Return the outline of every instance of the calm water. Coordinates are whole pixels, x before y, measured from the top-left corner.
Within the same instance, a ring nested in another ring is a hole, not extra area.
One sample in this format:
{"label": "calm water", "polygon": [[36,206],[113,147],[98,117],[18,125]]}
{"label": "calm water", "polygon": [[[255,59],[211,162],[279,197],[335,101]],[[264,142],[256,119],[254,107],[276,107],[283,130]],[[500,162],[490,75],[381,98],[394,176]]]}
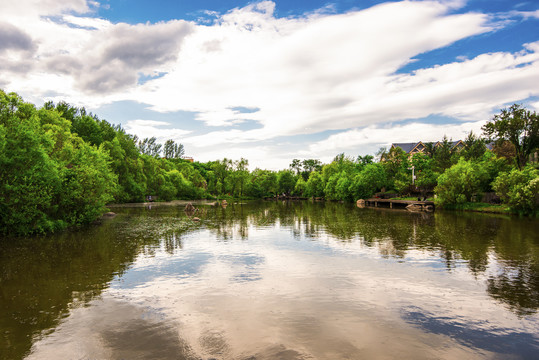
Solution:
{"label": "calm water", "polygon": [[191,221],[180,206],[113,208],[117,216],[77,232],[69,232],[50,237],[0,241],[0,359],[394,359],[538,359],[539,351],[539,220],[464,213],[417,214],[399,210],[359,209],[347,204],[302,202],[298,203],[248,203],[216,208],[198,205],[200,222]]}

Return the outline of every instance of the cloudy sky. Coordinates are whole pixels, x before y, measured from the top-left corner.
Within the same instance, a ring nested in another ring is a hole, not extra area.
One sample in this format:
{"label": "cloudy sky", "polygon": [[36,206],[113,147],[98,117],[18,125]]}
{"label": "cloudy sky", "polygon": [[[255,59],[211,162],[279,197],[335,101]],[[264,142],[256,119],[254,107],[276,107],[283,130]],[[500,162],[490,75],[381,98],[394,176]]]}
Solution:
{"label": "cloudy sky", "polygon": [[63,100],[86,109],[142,138],[155,136],[162,142],[170,138],[184,144],[187,155],[201,161],[246,157],[252,168],[282,169],[287,167],[293,158],[315,158],[327,162],[340,152],[353,156],[371,154],[393,142],[437,141],[445,134],[454,140],[464,138],[470,130],[481,134],[480,126],[503,107],[518,101],[533,110],[539,110],[539,0],[451,0],[417,1],[337,0],[254,1],[208,0],[190,1],[168,0],[18,0],[0,2],[0,89],[19,93],[26,100],[39,105],[48,100],[56,102]]}

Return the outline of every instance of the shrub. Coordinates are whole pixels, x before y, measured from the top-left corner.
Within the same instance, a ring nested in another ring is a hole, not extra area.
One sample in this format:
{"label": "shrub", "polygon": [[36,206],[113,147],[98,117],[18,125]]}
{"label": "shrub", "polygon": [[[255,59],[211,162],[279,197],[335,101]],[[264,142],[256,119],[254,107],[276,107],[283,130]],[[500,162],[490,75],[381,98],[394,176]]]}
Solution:
{"label": "shrub", "polygon": [[530,214],[536,212],[538,208],[539,180],[539,171],[528,164],[522,171],[514,169],[510,172],[501,173],[495,180],[492,185],[497,195],[501,198],[503,202],[509,204],[513,210],[521,213]]}
{"label": "shrub", "polygon": [[471,201],[471,196],[480,191],[481,181],[485,176],[483,168],[476,163],[471,161],[467,161],[461,158],[458,162],[443,173],[438,179],[438,184],[435,189],[437,197],[436,202],[440,205],[459,205]]}

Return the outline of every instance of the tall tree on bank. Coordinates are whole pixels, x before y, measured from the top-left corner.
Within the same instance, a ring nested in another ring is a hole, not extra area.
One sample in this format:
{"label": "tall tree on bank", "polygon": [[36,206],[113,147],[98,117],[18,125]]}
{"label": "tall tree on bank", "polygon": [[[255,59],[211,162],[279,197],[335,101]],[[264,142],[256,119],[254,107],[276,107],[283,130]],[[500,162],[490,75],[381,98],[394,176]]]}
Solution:
{"label": "tall tree on bank", "polygon": [[532,112],[524,108],[519,104],[512,104],[509,108],[503,109],[490,120],[487,124],[482,127],[484,134],[492,141],[496,141],[497,144],[501,144],[505,141],[509,141],[514,145],[516,154],[516,164],[520,170],[526,165],[529,155],[536,151],[539,144],[539,117],[536,112]]}
{"label": "tall tree on bank", "polygon": [[170,159],[176,159],[181,158],[184,154],[185,153],[183,144],[176,144],[174,140],[170,139],[165,142],[163,149],[163,153],[165,158]]}

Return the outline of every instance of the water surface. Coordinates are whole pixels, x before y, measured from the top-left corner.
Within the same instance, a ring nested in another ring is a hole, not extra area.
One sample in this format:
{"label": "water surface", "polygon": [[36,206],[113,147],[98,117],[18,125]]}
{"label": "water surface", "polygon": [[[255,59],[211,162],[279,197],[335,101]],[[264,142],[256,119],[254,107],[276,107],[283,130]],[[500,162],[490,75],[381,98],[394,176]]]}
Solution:
{"label": "water surface", "polygon": [[119,215],[84,229],[47,237],[0,240],[0,359],[380,359],[399,358],[422,359],[533,359],[539,355],[539,220],[465,213],[411,213],[399,210],[359,208],[340,203],[267,203],[230,204],[227,208],[198,205],[199,212],[189,217],[181,206],[121,207],[112,209]]}

